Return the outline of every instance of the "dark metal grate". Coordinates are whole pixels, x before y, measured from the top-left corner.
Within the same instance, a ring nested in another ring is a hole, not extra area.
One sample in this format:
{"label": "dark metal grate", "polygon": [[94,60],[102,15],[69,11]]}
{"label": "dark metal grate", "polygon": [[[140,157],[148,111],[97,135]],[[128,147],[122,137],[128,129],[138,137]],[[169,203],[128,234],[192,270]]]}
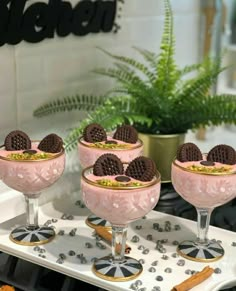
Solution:
{"label": "dark metal grate", "polygon": [[48,269],[9,255],[4,253],[0,253],[0,285],[10,285],[15,287],[16,291],[75,291],[82,290],[95,291],[99,291],[99,288],[97,287],[75,279],[54,271]]}

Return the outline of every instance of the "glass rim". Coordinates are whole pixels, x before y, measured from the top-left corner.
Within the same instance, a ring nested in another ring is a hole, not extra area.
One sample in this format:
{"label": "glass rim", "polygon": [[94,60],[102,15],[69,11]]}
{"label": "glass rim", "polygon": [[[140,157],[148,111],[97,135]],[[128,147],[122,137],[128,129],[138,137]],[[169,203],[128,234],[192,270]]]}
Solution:
{"label": "glass rim", "polygon": [[91,149],[95,149],[105,151],[126,151],[126,150],[128,151],[139,148],[143,146],[143,142],[142,140],[138,138],[139,144],[136,145],[136,146],[129,148],[125,149],[121,149],[117,148],[118,149],[114,149],[110,148],[112,149],[107,148],[107,149],[96,147],[92,147],[82,142],[83,136],[81,136],[80,138],[79,136],[78,143],[85,147],[87,147]]}
{"label": "glass rim", "polygon": [[186,168],[182,166],[177,163],[176,162],[176,157],[175,157],[172,162],[172,164],[184,171],[186,172],[193,173],[199,175],[216,176],[230,176],[236,174],[236,170],[232,172],[228,173],[208,173],[204,172],[196,171],[189,169]]}
{"label": "glass rim", "polygon": [[[44,159],[30,160],[18,160],[5,157],[4,157],[0,155],[0,160],[8,161],[9,162],[28,162],[26,163],[31,162],[40,162],[52,160],[61,156],[65,153],[65,150],[63,146],[62,149],[59,153],[54,153],[56,154],[50,153],[53,154],[52,156]],[[38,140],[33,140],[30,142],[34,143],[41,142]],[[4,147],[6,145],[2,145],[1,144],[0,149]],[[13,151],[8,151],[11,152]]]}
{"label": "glass rim", "polygon": [[[161,182],[161,175],[159,171],[157,169],[155,175],[156,179],[153,180],[146,184],[139,186],[129,186],[131,187],[126,186],[122,187],[116,186],[107,186],[101,185],[95,182],[88,179],[85,174],[87,174],[85,173],[93,168],[93,166],[90,166],[84,169],[83,170],[81,176],[82,180],[86,183],[99,188],[115,190],[133,190],[144,189],[157,184]],[[129,163],[122,163],[123,165]],[[107,176],[102,176],[105,177]],[[142,182],[141,180],[140,182]]]}

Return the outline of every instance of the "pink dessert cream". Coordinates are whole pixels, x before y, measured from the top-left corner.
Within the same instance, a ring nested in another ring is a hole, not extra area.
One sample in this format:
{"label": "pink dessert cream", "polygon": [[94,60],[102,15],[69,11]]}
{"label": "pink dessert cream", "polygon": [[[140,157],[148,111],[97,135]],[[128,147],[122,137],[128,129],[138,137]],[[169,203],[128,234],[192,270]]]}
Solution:
{"label": "pink dessert cream", "polygon": [[0,177],[5,184],[11,188],[21,192],[28,196],[34,196],[39,194],[39,192],[53,184],[62,174],[64,170],[65,164],[65,156],[63,147],[58,153],[45,152],[39,149],[38,148],[39,142],[32,142],[31,149],[27,150],[14,150],[10,151],[5,149],[5,147],[0,148]]}
{"label": "pink dessert cream", "polygon": [[65,156],[62,139],[55,134],[49,134],[39,142],[32,142],[26,133],[16,130],[8,134],[8,135],[5,139],[4,146],[0,146],[0,176],[2,180],[7,186],[20,192],[25,196],[27,221],[26,225],[20,226],[14,229],[10,235],[10,239],[15,243],[22,245],[32,246],[46,243],[51,241],[55,236],[55,232],[53,228],[45,225],[41,226],[38,223],[38,199],[41,193],[41,191],[55,183],[63,173],[65,165]]}
{"label": "pink dessert cream", "polygon": [[[126,141],[116,138],[120,138],[113,133],[106,134],[105,131],[103,138],[97,139],[87,138],[85,133],[79,138],[78,145],[78,150],[80,163],[83,168],[93,165],[100,156],[105,153],[111,153],[116,155],[124,162],[129,162],[138,156],[141,156],[143,152],[143,144],[141,140],[137,138],[137,134],[136,130],[130,126],[128,129],[135,132],[136,138],[131,140],[132,141],[127,141],[129,139],[125,139]],[[93,127],[92,123],[89,127]],[[120,137],[123,138],[123,136]]]}
{"label": "pink dessert cream", "polygon": [[[236,195],[236,165],[232,165],[224,164],[218,162],[214,162],[214,166],[205,166],[201,164],[201,161],[195,161],[181,162],[176,159],[172,165],[172,181],[176,190],[183,198],[196,207],[209,208],[214,208],[221,205],[226,203],[233,199]],[[205,155],[204,161],[206,157]]]}
{"label": "pink dessert cream", "polygon": [[224,144],[215,146],[206,154],[202,154],[199,148],[194,143],[186,143],[179,147],[176,158],[172,163],[172,183],[175,189],[182,197],[196,208],[197,214],[197,227],[198,231],[196,240],[186,240],[180,243],[177,248],[177,252],[185,258],[199,262],[212,262],[218,260],[223,257],[224,251],[223,246],[216,241],[208,239],[208,232],[212,210],[216,207],[225,204],[236,197],[236,153],[233,147]]}
{"label": "pink dessert cream", "polygon": [[83,171],[81,184],[83,199],[87,207],[96,215],[105,219],[114,225],[126,225],[129,223],[142,217],[153,209],[159,199],[161,182],[160,184],[160,176],[158,172],[151,181],[145,182],[130,177],[130,181],[126,182],[119,182],[115,179],[120,175],[107,176],[99,177],[94,175],[91,166]]}
{"label": "pink dessert cream", "polygon": [[106,153],[98,158],[93,166],[83,170],[82,175],[81,186],[83,199],[87,207],[96,215],[110,222],[112,226],[112,256],[109,255],[99,259],[94,262],[92,270],[99,277],[103,279],[116,282],[132,280],[138,276],[143,270],[142,265],[139,261],[131,257],[125,256],[125,245],[127,233],[127,225],[131,222],[141,218],[153,209],[158,201],[160,193],[160,174],[157,172],[155,164],[152,160],[142,156],[136,158],[128,164],[122,163],[118,156]]}

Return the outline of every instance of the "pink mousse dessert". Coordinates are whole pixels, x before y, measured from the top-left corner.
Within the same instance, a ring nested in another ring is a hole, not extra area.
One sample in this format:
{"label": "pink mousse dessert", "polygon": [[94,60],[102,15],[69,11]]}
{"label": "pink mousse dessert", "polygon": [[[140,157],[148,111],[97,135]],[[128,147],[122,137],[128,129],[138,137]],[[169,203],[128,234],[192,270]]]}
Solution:
{"label": "pink mousse dessert", "polygon": [[[30,146],[26,149],[18,150],[13,150],[6,149],[6,144],[0,148],[0,178],[7,186],[23,193],[27,196],[36,196],[44,189],[48,187],[58,180],[64,171],[65,163],[65,155],[63,146],[56,153],[54,149],[52,153],[40,149],[39,144],[45,144],[37,141],[33,142],[29,141]],[[44,139],[46,143],[53,137],[57,135],[51,134]],[[14,136],[12,140],[16,139],[18,143],[21,136]],[[22,134],[18,130],[15,134]]]}
{"label": "pink mousse dessert", "polygon": [[136,130],[131,126],[126,125],[121,127],[117,129],[115,133],[111,133],[107,134],[101,126],[97,124],[91,124],[85,128],[83,135],[79,138],[78,145],[78,150],[80,163],[83,168],[93,165],[98,158],[105,153],[111,153],[116,155],[124,162],[130,162],[135,158],[142,155],[143,151],[143,145],[142,141],[138,138],[138,134]]}
{"label": "pink mousse dessert", "polygon": [[[161,183],[160,182],[160,174],[156,171],[150,181],[141,181],[131,176],[127,176],[127,173],[123,174],[118,174],[99,176],[94,174],[93,166],[83,170],[81,183],[82,195],[84,201],[86,205],[94,214],[107,220],[113,225],[118,225],[120,226],[125,225],[144,216],[154,208],[159,199]],[[123,164],[124,169],[127,168],[127,164]]]}
{"label": "pink mousse dessert", "polygon": [[228,202],[236,196],[236,156],[235,151],[231,147],[224,145],[215,146],[208,154],[201,154],[200,158],[192,158],[188,161],[181,161],[177,157],[172,164],[172,182],[176,191],[187,201],[198,208],[207,208],[212,209]]}

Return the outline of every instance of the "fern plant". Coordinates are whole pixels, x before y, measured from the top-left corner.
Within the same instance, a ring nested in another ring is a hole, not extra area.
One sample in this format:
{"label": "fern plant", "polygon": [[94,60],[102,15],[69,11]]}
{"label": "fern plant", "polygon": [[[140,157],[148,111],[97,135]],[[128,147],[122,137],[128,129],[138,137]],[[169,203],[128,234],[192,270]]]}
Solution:
{"label": "fern plant", "polygon": [[[143,63],[133,58],[113,54],[102,49],[99,49],[113,60],[113,66],[107,69],[101,68],[94,70],[95,73],[107,76],[116,80],[118,85],[102,97],[94,96],[82,96],[68,97],[46,104],[35,110],[34,115],[39,117],[54,113],[61,111],[76,110],[88,110],[88,118],[81,122],[79,127],[72,130],[66,140],[66,146],[69,150],[76,146],[78,138],[86,125],[92,122],[98,122],[108,130],[112,129],[123,123],[135,124],[136,128],[141,132],[155,134],[168,134],[185,133],[187,130],[209,125],[219,125],[223,123],[236,123],[236,96],[232,95],[213,95],[209,93],[212,86],[217,80],[218,75],[227,68],[221,66],[221,60],[222,56],[215,58],[207,57],[200,63],[187,66],[180,68],[175,64],[175,41],[173,29],[173,14],[169,0],[164,0],[165,14],[164,27],[161,42],[159,55],[148,50],[135,47],[133,48],[143,57]],[[184,78],[188,73],[194,73],[194,77]]]}

